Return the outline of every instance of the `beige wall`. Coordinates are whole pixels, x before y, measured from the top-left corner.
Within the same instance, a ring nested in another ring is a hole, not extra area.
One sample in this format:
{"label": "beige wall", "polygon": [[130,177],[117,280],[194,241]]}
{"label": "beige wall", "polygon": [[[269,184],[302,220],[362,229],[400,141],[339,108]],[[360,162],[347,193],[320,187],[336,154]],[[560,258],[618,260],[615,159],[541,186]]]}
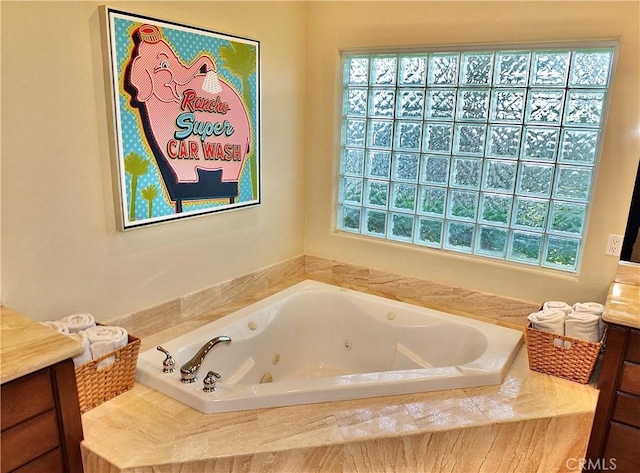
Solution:
{"label": "beige wall", "polygon": [[[603,252],[608,233],[623,234],[638,156],[639,13],[638,2],[401,2],[113,2],[115,8],[261,40],[263,129],[263,204],[258,207],[138,229],[124,233],[116,232],[110,169],[109,139],[97,2],[1,2],[2,42],[2,176],[1,283],[3,304],[37,319],[49,319],[77,311],[90,312],[104,320],[184,295],[303,253],[534,302],[552,298],[603,300],[618,261]],[[581,272],[578,277],[525,268],[335,233],[334,219],[338,158],[340,48],[594,39],[620,38],[620,50],[610,112]]]}
{"label": "beige wall", "polygon": [[[635,2],[422,2],[314,2],[310,4],[309,23],[308,138],[305,253],[475,290],[537,302],[548,299],[604,301],[607,288],[615,273],[618,258],[603,255],[608,233],[623,234],[639,155],[639,3]],[[611,96],[611,104],[586,240],[581,271],[577,277],[550,271],[517,267],[460,255],[336,233],[334,220],[338,166],[340,97],[339,93],[340,49],[371,48],[389,46],[426,46],[489,43],[565,41],[612,38],[620,40],[619,56]]]}
{"label": "beige wall", "polygon": [[305,157],[307,4],[286,2],[109,2],[114,8],[257,39],[261,42],[262,65],[263,201],[261,206],[122,232],[116,231],[110,171],[110,153],[98,6],[105,2],[1,2],[2,19],[2,298],[4,305],[41,320],[79,312],[90,312],[103,320],[178,297],[303,253],[303,178]]}

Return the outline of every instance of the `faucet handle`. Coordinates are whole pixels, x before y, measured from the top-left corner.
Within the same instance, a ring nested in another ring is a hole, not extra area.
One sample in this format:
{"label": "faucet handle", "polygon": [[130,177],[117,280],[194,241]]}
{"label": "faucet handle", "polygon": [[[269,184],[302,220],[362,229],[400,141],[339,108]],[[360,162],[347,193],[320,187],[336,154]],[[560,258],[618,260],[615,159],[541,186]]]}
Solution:
{"label": "faucet handle", "polygon": [[216,390],[216,380],[221,378],[221,375],[218,373],[213,371],[209,371],[203,381],[203,392],[212,392]]}
{"label": "faucet handle", "polygon": [[171,354],[165,349],[161,346],[156,346],[157,350],[160,351],[165,354],[166,358],[163,362],[163,372],[166,373],[171,373],[175,371],[175,361]]}

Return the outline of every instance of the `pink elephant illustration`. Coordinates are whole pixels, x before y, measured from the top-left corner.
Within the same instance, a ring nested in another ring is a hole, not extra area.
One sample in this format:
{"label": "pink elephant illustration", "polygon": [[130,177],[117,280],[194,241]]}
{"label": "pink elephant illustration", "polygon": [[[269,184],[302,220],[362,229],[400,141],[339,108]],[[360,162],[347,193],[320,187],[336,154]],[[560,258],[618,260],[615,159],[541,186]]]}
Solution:
{"label": "pink elephant illustration", "polygon": [[251,126],[244,104],[234,89],[218,76],[215,64],[209,56],[201,55],[188,64],[183,63],[170,45],[163,39],[159,29],[153,25],[143,25],[133,32],[134,47],[128,64],[125,70],[125,89],[131,97],[131,105],[138,109],[145,135],[154,155],[171,199],[176,202],[176,211],[181,211],[181,201],[228,197],[232,200],[237,194],[237,183],[251,144]]}

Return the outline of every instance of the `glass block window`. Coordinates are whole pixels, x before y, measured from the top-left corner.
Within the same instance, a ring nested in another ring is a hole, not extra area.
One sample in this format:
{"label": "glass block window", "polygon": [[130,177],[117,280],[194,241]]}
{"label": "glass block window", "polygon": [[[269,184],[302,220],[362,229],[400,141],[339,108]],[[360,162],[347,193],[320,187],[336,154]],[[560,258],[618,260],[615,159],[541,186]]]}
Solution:
{"label": "glass block window", "polygon": [[343,69],[341,146],[337,229],[341,231],[512,262],[573,272],[578,269],[594,180],[615,47],[610,44],[573,48],[435,51],[388,54],[343,54]]}

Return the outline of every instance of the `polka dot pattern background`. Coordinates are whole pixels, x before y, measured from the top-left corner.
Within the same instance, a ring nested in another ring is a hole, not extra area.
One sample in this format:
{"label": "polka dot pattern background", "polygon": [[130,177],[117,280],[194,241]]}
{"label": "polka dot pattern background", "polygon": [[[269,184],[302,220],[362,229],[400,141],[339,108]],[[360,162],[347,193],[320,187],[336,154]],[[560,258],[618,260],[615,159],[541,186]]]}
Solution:
{"label": "polka dot pattern background", "polygon": [[[132,33],[144,23],[155,24],[160,30],[161,35],[171,46],[182,62],[187,65],[204,54],[212,59],[216,67],[219,79],[225,82],[242,98],[242,80],[224,67],[224,63],[220,56],[220,49],[231,45],[231,39],[212,32],[196,30],[149,21],[134,21],[128,18],[114,16],[112,27],[115,45],[114,59],[119,87],[117,97],[119,110],[117,110],[121,173],[121,184],[125,187],[126,199],[126,206],[123,210],[127,217],[132,196],[132,176],[124,170],[124,158],[132,152],[148,161],[147,172],[138,177],[136,186],[135,217],[130,223],[137,224],[172,218],[175,214],[174,202],[170,201],[150,146],[145,137],[138,111],[130,105],[130,96],[124,89],[124,73],[133,48]],[[256,162],[256,152],[249,154],[239,177],[238,186],[238,195],[234,201],[234,207],[239,206],[243,203],[256,203],[258,196],[253,197],[249,157]],[[229,206],[229,199],[212,199],[200,201],[184,201],[182,215],[205,213],[222,209]],[[252,149],[257,151],[259,144],[256,137],[258,111],[255,104],[248,112],[251,129]],[[251,96],[257,99],[257,73],[252,73],[248,80]],[[151,201],[152,215],[149,214],[150,207],[149,201],[143,197],[142,190],[155,187],[155,194],[144,194],[148,197],[155,195]]]}

